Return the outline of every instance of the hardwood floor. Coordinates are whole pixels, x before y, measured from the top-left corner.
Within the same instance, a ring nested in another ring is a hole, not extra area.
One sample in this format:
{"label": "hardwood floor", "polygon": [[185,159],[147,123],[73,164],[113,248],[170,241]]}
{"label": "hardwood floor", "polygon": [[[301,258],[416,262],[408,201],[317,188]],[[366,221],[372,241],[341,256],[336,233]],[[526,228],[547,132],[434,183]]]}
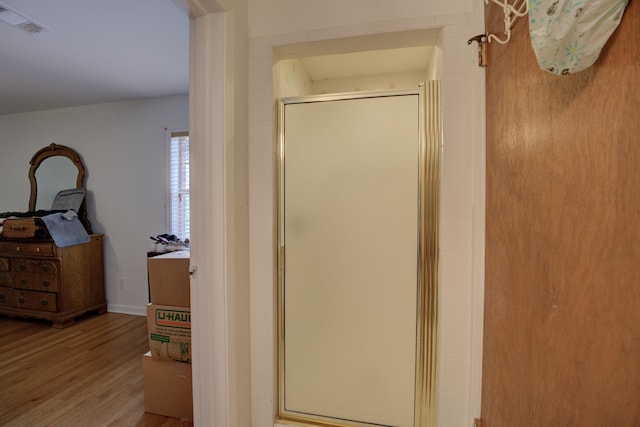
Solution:
{"label": "hardwood floor", "polygon": [[189,422],[144,412],[142,356],[148,349],[146,317],[109,313],[81,318],[76,324],[64,329],[55,329],[47,322],[19,320],[0,317],[0,426],[15,427],[79,427],[133,426],[140,427],[179,427],[194,426]]}

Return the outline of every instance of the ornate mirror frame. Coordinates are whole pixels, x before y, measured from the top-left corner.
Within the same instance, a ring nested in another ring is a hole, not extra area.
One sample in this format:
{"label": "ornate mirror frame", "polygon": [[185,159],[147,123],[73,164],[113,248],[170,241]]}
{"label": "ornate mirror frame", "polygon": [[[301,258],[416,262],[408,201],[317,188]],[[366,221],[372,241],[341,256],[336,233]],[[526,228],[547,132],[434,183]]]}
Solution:
{"label": "ornate mirror frame", "polygon": [[[83,188],[85,185],[86,170],[80,156],[76,151],[69,147],[53,143],[48,146],[37,151],[29,162],[31,166],[29,170],[30,190],[29,211],[35,211],[37,202],[38,186],[36,176],[36,172],[44,160],[51,157],[60,156],[68,158],[76,166],[77,170],[76,188]],[[80,209],[77,213],[81,221],[84,225],[88,233],[92,233],[90,223],[88,220],[86,210],[86,200],[83,200]]]}

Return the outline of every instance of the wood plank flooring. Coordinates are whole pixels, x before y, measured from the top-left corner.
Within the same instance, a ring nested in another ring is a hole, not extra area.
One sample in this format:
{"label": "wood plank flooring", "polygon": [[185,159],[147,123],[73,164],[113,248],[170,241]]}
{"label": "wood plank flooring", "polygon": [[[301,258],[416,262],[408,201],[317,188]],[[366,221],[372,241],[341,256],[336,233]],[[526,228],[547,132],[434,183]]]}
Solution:
{"label": "wood plank flooring", "polygon": [[148,349],[146,317],[109,313],[84,317],[66,329],[55,329],[47,322],[20,320],[0,317],[0,426],[7,427],[78,427],[134,426],[139,427],[181,427],[194,426],[189,422],[144,412],[142,356]]}

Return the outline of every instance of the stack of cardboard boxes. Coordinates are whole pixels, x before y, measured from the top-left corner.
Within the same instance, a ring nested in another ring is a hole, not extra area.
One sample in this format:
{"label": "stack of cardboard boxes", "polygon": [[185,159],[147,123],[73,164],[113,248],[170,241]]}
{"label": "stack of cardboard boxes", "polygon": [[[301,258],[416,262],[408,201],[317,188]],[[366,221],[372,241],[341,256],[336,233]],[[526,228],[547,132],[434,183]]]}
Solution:
{"label": "stack of cardboard boxes", "polygon": [[154,257],[148,259],[149,290],[151,303],[147,304],[147,320],[150,351],[143,356],[144,393],[145,411],[191,421],[193,421],[192,389],[190,297],[189,276],[189,251],[177,251]]}

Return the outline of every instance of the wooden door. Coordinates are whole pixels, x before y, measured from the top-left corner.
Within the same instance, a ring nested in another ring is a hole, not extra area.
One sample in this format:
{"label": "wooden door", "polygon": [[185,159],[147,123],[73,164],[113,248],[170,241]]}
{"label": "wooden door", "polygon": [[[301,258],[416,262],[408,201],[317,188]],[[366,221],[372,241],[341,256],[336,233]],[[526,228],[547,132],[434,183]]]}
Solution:
{"label": "wooden door", "polygon": [[[512,42],[504,46],[491,42],[488,52],[487,85],[486,272],[482,404],[483,427],[605,427],[640,426],[640,30],[640,4],[631,1],[619,26],[593,67],[574,75],[554,76],[539,69],[529,40],[526,17],[514,25]],[[501,33],[502,9],[494,5],[487,7],[487,31]]]}

